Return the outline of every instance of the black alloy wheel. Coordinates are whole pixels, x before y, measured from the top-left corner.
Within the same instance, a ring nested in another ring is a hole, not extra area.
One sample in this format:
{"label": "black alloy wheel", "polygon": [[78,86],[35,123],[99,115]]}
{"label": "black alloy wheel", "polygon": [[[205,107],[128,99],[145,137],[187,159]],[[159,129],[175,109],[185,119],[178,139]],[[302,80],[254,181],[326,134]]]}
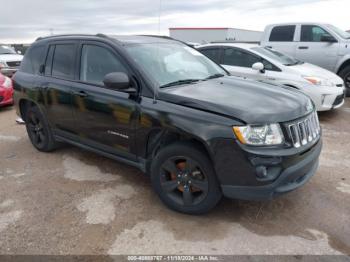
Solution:
{"label": "black alloy wheel", "polygon": [[53,136],[50,128],[47,121],[37,106],[32,106],[27,109],[25,116],[25,122],[28,135],[34,147],[38,150],[44,152],[48,152],[52,151],[58,147],[59,145],[55,140]]}
{"label": "black alloy wheel", "polygon": [[43,123],[41,121],[35,114],[34,112],[30,112],[27,119],[28,131],[30,138],[32,142],[36,147],[41,148],[44,146],[47,140],[47,137],[44,131]]}
{"label": "black alloy wheel", "polygon": [[200,168],[197,162],[192,159],[188,157],[180,156],[176,156],[178,157],[173,157],[164,162],[161,168],[161,186],[163,190],[167,195],[171,199],[178,204],[184,206],[190,206],[198,204],[207,196],[209,187],[207,178]]}
{"label": "black alloy wheel", "polygon": [[222,193],[212,162],[204,150],[189,142],[176,142],[163,148],[157,153],[152,162],[151,169],[151,179],[153,188],[165,205],[174,210],[183,213],[196,215],[206,213],[215,207],[222,197]]}

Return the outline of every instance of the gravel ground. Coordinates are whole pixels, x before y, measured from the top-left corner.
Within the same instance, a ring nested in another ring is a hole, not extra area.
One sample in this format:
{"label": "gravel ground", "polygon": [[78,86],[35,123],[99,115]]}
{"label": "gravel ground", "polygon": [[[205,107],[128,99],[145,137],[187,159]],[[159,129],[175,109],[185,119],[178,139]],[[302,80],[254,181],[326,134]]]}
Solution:
{"label": "gravel ground", "polygon": [[24,126],[15,124],[15,111],[11,108],[0,108],[0,254],[43,254],[52,255],[73,254],[77,255],[150,254],[233,254],[248,255],[259,254],[296,255],[315,254],[319,255],[350,254],[350,98],[342,108],[331,112],[319,114],[323,130],[324,148],[322,153],[320,167],[316,175],[301,189],[269,202],[255,202],[224,199],[212,213],[202,216],[191,216],[179,214],[169,210],[161,203],[152,191],[149,179],[136,169],[97,155],[73,147],[67,146],[52,153],[47,154],[36,151],[29,142]]}

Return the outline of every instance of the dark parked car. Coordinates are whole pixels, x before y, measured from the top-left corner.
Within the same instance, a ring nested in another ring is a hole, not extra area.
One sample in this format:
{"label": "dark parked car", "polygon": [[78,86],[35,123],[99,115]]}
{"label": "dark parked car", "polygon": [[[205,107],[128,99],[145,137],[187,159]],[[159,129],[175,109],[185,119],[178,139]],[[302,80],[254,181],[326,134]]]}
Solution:
{"label": "dark parked car", "polygon": [[197,214],[207,212],[216,205],[223,195],[231,198],[260,200],[267,199],[294,190],[308,181],[318,168],[318,160],[322,145],[320,127],[314,106],[308,97],[294,90],[228,76],[225,70],[195,50],[175,40],[146,36],[128,36],[118,37],[73,35],[69,36],[57,36],[39,39],[27,51],[20,70],[14,75],[15,97],[18,113],[25,121],[29,137],[33,145],[40,151],[48,152],[54,149],[58,142],[66,142],[137,167],[150,176],[153,187],[165,204],[175,210],[186,213]]}

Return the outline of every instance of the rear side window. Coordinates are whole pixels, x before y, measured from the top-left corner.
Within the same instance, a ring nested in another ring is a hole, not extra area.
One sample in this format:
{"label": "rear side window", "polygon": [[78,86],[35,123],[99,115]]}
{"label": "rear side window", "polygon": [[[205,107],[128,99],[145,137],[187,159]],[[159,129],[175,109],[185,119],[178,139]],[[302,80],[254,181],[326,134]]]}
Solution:
{"label": "rear side window", "polygon": [[261,62],[261,59],[258,57],[238,49],[230,48],[226,49],[225,48],[224,55],[223,64],[226,65],[242,67],[246,67],[251,68],[254,63]]}
{"label": "rear side window", "polygon": [[321,42],[321,38],[324,36],[330,36],[330,34],[320,27],[319,26],[307,25],[303,25],[301,28],[301,42]]}
{"label": "rear side window", "polygon": [[46,53],[46,47],[44,46],[33,46],[33,47],[29,49],[26,53],[24,58],[21,64],[20,71],[31,74],[39,74],[40,66],[44,64],[44,61]]}
{"label": "rear side window", "polygon": [[200,52],[209,58],[216,63],[219,64],[221,63],[220,56],[220,48],[212,48],[208,49],[203,49],[199,50]]}
{"label": "rear side window", "polygon": [[269,41],[274,42],[293,42],[295,30],[296,28],[296,26],[294,25],[286,26],[277,26],[272,29]]}
{"label": "rear side window", "polygon": [[98,84],[103,86],[103,80],[106,75],[112,72],[122,72],[127,73],[126,69],[118,57],[109,50],[103,47],[94,45],[84,45],[82,49],[81,59],[80,80],[86,82]]}
{"label": "rear side window", "polygon": [[52,67],[52,76],[60,78],[69,79],[73,79],[74,77],[75,55],[76,46],[73,44],[59,44],[55,46],[55,50],[53,58]]}

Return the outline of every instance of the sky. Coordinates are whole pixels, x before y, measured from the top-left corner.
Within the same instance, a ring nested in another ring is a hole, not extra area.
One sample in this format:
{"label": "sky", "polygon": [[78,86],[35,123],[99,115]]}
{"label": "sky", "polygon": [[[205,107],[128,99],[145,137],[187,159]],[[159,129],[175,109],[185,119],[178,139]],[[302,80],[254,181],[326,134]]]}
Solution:
{"label": "sky", "polygon": [[169,35],[168,27],[230,27],[257,30],[263,30],[266,25],[271,23],[292,22],[322,22],[332,24],[344,30],[350,30],[350,0],[99,0],[3,0],[0,6],[0,43],[30,43],[38,37],[53,34],[80,33],[94,34],[98,33],[111,34],[156,34]]}

